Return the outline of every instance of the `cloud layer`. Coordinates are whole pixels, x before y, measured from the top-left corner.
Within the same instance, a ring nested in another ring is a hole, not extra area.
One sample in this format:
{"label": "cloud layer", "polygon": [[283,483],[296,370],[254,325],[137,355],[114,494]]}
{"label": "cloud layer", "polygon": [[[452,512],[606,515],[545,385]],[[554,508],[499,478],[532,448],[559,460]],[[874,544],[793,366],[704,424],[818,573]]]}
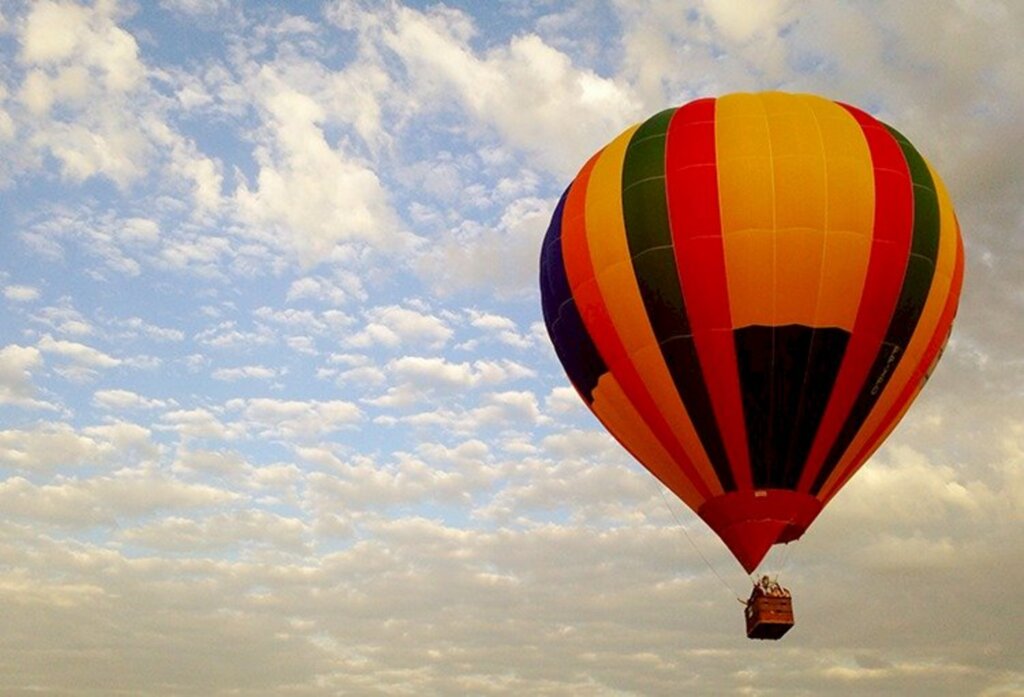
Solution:
{"label": "cloud layer", "polygon": [[[1024,386],[1021,369],[1024,245],[1022,102],[1024,6],[1010,2],[749,3],[733,2],[406,3],[345,0],[304,6],[207,0],[145,2],[37,0],[0,9],[0,236],[3,321],[0,332],[0,601],[5,609],[0,687],[3,694],[418,695],[1024,695],[1024,654],[1016,596],[1024,581]],[[716,538],[604,434],[568,385],[545,338],[536,294],[537,250],[557,197],[586,158],[633,121],[696,96],[744,89],[810,90],[861,105],[904,131],[944,175],[956,203],[969,259],[960,317],[942,363],[905,422],[800,542],[768,558],[796,593],[798,626],[772,651],[743,639],[739,604],[750,583]]]}

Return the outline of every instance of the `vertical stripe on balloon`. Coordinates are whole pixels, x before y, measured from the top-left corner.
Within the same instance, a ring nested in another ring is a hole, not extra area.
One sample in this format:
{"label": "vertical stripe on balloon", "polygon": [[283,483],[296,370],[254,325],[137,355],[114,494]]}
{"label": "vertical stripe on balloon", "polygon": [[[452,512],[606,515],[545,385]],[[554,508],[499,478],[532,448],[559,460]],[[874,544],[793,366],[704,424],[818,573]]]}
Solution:
{"label": "vertical stripe on balloon", "polygon": [[562,218],[568,189],[560,199],[543,242],[541,260],[542,307],[546,326],[557,355],[571,382],[588,405],[593,401],[593,392],[601,375],[608,370],[582,322],[566,276],[561,244]]}
{"label": "vertical stripe on balloon", "polygon": [[579,173],[566,198],[562,229],[562,247],[567,277],[583,322],[601,357],[615,378],[616,383],[662,448],[669,453],[676,466],[692,480],[700,498],[705,500],[712,491],[702,478],[696,476],[688,457],[678,442],[658,400],[648,389],[613,320],[597,279],[590,244],[593,230],[588,230],[587,223],[592,175],[603,151],[591,159]]}
{"label": "vertical stripe on balloon", "polygon": [[718,427],[710,407],[710,399],[698,358],[680,285],[668,215],[665,185],[666,133],[675,108],[659,113],[642,124],[634,134],[626,150],[622,173],[622,206],[629,252],[646,313],[666,366],[695,431],[695,437],[690,449],[694,451],[702,447],[708,458],[724,491],[736,489]]}
{"label": "vertical stripe on balloon", "polygon": [[920,162],[933,185],[931,189],[935,207],[933,244],[927,241],[918,248],[926,255],[934,255],[934,269],[931,282],[912,334],[905,348],[901,361],[894,368],[873,409],[830,479],[825,482],[820,494],[824,500],[864,462],[899,419],[920,388],[947,336],[958,304],[962,272],[962,246],[955,214],[944,184],[922,158]]}
{"label": "vertical stripe on balloon", "polygon": [[793,485],[801,491],[809,491],[831,446],[847,418],[868,377],[870,368],[878,355],[895,309],[910,252],[913,223],[913,185],[902,149],[883,124],[858,109],[843,105],[855,118],[862,129],[870,154],[873,170],[874,198],[871,248],[864,288],[845,355],[827,402],[819,407],[824,413],[809,451],[799,461],[803,466],[799,481]]}
{"label": "vertical stripe on balloon", "polygon": [[585,205],[587,242],[599,293],[610,323],[608,330],[616,335],[626,350],[630,367],[638,376],[658,407],[652,415],[664,421],[674,441],[670,449],[676,456],[679,466],[710,492],[721,493],[722,487],[695,432],[667,367],[645,310],[628,245],[622,201],[622,172],[626,151],[638,127],[622,134],[608,145],[596,162],[590,176]]}
{"label": "vertical stripe on balloon", "polygon": [[893,129],[888,128],[902,149],[913,184],[913,228],[911,248],[901,289],[882,347],[870,370],[869,375],[814,481],[810,492],[817,495],[850,446],[902,360],[907,346],[915,332],[931,287],[939,244],[939,207],[934,183],[930,172],[922,157],[906,139]]}
{"label": "vertical stripe on balloon", "polygon": [[716,99],[701,99],[680,107],[670,121],[666,144],[666,189],[668,193],[668,210],[677,268],[700,364],[709,392],[712,411],[722,437],[737,489],[752,489],[746,431],[742,419],[735,418],[743,411],[732,329],[722,236],[717,166]]}

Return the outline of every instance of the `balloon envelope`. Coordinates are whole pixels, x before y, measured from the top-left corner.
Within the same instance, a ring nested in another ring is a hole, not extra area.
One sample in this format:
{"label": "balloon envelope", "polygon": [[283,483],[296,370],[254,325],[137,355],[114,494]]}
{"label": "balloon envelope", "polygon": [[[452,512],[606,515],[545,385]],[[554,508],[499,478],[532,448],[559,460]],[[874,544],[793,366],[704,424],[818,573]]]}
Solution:
{"label": "balloon envelope", "polygon": [[811,95],[760,92],[702,99],[659,113],[623,132],[585,164],[559,201],[542,246],[540,274],[544,318],[557,355],[581,397],[613,436],[717,533],[749,573],[774,544],[798,539],[823,507],[869,457],[902,416],[932,370],[949,335],[962,283],[964,250],[948,193],[936,173],[904,136],[857,108]]}

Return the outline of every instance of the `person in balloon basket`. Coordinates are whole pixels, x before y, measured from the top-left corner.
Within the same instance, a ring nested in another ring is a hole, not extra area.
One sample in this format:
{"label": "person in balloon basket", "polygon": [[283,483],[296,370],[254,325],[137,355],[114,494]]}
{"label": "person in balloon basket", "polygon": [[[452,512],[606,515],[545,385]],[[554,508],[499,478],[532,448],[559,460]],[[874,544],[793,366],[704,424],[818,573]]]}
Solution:
{"label": "person in balloon basket", "polygon": [[791,592],[787,589],[782,587],[778,582],[771,579],[768,575],[764,575],[758,582],[755,582],[751,597],[751,601],[755,598],[760,596],[777,597],[791,597]]}

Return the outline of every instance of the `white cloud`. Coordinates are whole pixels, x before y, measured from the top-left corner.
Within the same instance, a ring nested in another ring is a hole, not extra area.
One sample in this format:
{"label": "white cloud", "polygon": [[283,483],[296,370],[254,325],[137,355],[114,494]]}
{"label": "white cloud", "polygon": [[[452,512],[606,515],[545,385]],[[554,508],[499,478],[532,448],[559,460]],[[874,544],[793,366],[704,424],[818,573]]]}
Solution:
{"label": "white cloud", "polygon": [[53,424],[41,424],[29,430],[7,430],[0,432],[0,458],[5,466],[20,471],[45,471],[61,468],[72,468],[104,461],[109,454],[109,449],[95,439],[79,433],[67,424],[55,423]]}
{"label": "white cloud", "polygon": [[303,401],[256,398],[231,400],[224,406],[228,411],[240,413],[241,423],[248,431],[265,438],[279,438],[302,441],[327,435],[357,423],[362,419],[362,413],[357,406],[349,402],[338,400],[321,401],[317,400]]}
{"label": "white cloud", "polygon": [[506,359],[501,361],[476,361],[472,363],[451,363],[442,358],[434,358],[407,356],[389,362],[388,370],[401,380],[406,380],[418,386],[429,387],[439,386],[453,388],[469,388],[484,385],[492,385],[512,379],[531,377],[535,374],[532,370],[522,365]]}
{"label": "white cloud", "polygon": [[56,470],[73,472],[82,468],[107,467],[120,463],[136,465],[142,462],[152,462],[159,456],[159,448],[152,442],[150,430],[131,422],[118,421],[102,425],[76,429],[67,423],[55,422],[42,422],[30,428],[0,431],[0,460],[5,466],[21,472],[48,473]]}
{"label": "white cloud", "polygon": [[411,346],[435,349],[443,347],[453,335],[453,331],[444,320],[436,316],[422,313],[413,309],[393,305],[373,308],[365,313],[367,323],[364,328],[344,339],[347,345],[357,348],[376,346],[395,348],[402,346]]}
{"label": "white cloud", "polygon": [[266,380],[270,380],[277,377],[283,373],[283,369],[273,368],[260,365],[249,365],[230,368],[223,368],[215,370],[211,373],[211,377],[216,380],[232,382],[244,379]]}
{"label": "white cloud", "polygon": [[249,347],[270,345],[276,343],[277,338],[272,329],[263,325],[258,326],[250,331],[239,329],[237,323],[231,320],[203,330],[195,335],[195,340],[204,345],[223,350],[231,350]]}
{"label": "white cloud", "polygon": [[316,343],[311,337],[305,336],[292,336],[285,339],[286,345],[292,350],[298,353],[314,356],[319,353],[316,347]]}
{"label": "white cloud", "polygon": [[125,541],[158,550],[192,554],[250,546],[274,548],[295,553],[308,553],[311,549],[308,539],[310,532],[305,521],[258,510],[240,510],[199,519],[171,516],[136,527],[123,530],[118,536]]}
{"label": "white cloud", "polygon": [[[195,145],[168,125],[163,113],[164,106],[152,89],[136,38],[119,24],[127,13],[116,1],[103,1],[90,5],[44,0],[33,4],[21,27],[19,61],[27,70],[17,96],[26,113],[18,116],[27,135],[25,142],[36,161],[45,153],[59,161],[63,176],[75,182],[102,175],[124,189],[146,175],[152,162],[161,163],[165,187],[182,188],[190,194],[197,214],[220,206],[222,177],[219,163],[201,153]],[[118,271],[138,273],[131,264],[122,265]]]}
{"label": "white cloud", "polygon": [[95,329],[90,321],[70,304],[70,299],[64,297],[59,305],[44,307],[33,315],[32,320],[49,327],[59,334],[81,337],[95,333]]}
{"label": "white cloud", "polygon": [[396,11],[381,39],[402,60],[409,75],[409,86],[427,102],[448,94],[459,100],[470,117],[495,131],[507,143],[526,151],[538,164],[564,176],[571,176],[589,155],[637,117],[637,104],[627,86],[573,64],[570,58],[531,33],[515,36],[504,46],[498,46],[479,56],[470,46],[473,31],[466,16],[454,11],[421,12],[404,6]]}
{"label": "white cloud", "polygon": [[327,377],[334,377],[336,383],[340,385],[349,383],[375,386],[383,384],[387,381],[387,377],[384,371],[375,366],[360,366],[341,371],[331,371],[324,376]]}
{"label": "white cloud", "polygon": [[27,347],[11,344],[0,349],[0,404],[9,404],[31,408],[54,409],[53,405],[37,398],[38,391],[33,382],[33,371],[43,366],[42,353],[36,347]]}
{"label": "white cloud", "polygon": [[134,338],[143,337],[162,342],[180,342],[184,340],[185,336],[184,332],[178,329],[156,325],[148,322],[138,317],[131,317],[126,319],[115,321],[115,325],[121,329],[125,338]]}
{"label": "white cloud", "polygon": [[[424,411],[401,417],[385,417],[381,423],[399,423],[419,429],[438,428],[460,435],[471,435],[486,430],[512,431],[533,427],[549,421],[540,411],[536,397],[532,392],[511,390],[484,394],[476,405],[467,408],[456,405],[446,404],[431,411]],[[386,406],[388,401],[385,394],[384,401]]]}
{"label": "white cloud", "polygon": [[[331,77],[312,64],[287,64],[280,62],[263,66],[249,79],[249,87],[260,109],[263,125],[255,155],[259,168],[255,181],[241,183],[234,195],[240,218],[251,227],[252,233],[296,254],[304,265],[313,265],[329,258],[339,244],[358,242],[392,250],[414,241],[392,209],[389,196],[372,164],[359,156],[345,141],[330,143],[324,129],[339,117],[327,111],[319,97],[332,88]],[[377,128],[378,118],[372,115],[368,118]]]}
{"label": "white cloud", "polygon": [[162,415],[161,420],[170,429],[177,432],[182,438],[209,438],[221,440],[230,440],[240,435],[237,429],[227,426],[212,412],[203,408],[170,411]]}
{"label": "white cloud", "polygon": [[532,342],[530,337],[520,333],[515,322],[507,317],[491,313],[469,310],[470,321],[471,325],[492,335],[501,343],[518,348],[528,348]]}
{"label": "white cloud", "polygon": [[[455,363],[439,357],[404,356],[389,362],[385,368],[395,382],[384,395],[364,401],[372,405],[400,407],[435,398],[434,392],[457,395],[467,390],[485,386],[492,386],[509,381],[531,377],[535,375],[530,368],[510,360],[465,362]],[[380,373],[363,370],[355,375],[363,377],[372,377]],[[353,371],[348,371],[342,376],[351,376]]]}
{"label": "white cloud", "polygon": [[26,19],[21,37],[21,57],[26,63],[50,67],[70,67],[79,60],[84,59],[85,67],[95,71],[106,88],[117,91],[129,90],[139,82],[144,72],[137,59],[138,47],[133,38],[114,24],[116,3],[102,2],[91,8],[80,5],[43,0],[34,4]]}
{"label": "white cloud", "polygon": [[539,247],[552,215],[556,201],[531,197],[516,200],[508,205],[495,225],[469,224],[465,228],[445,233],[438,242],[419,256],[416,262],[417,272],[438,292],[445,295],[468,290],[486,289],[502,297],[532,295],[536,293]]}
{"label": "white cloud", "polygon": [[997,494],[981,480],[963,480],[954,467],[935,463],[907,445],[892,444],[887,446],[866,466],[861,469],[836,501],[836,506],[831,506],[833,516],[854,517],[862,525],[869,521],[889,527],[900,525],[913,529],[921,525],[941,520],[971,518],[996,508]]}
{"label": "white cloud", "polygon": [[236,451],[224,450],[193,450],[186,447],[180,447],[177,453],[177,458],[173,465],[174,469],[179,471],[205,473],[220,476],[237,476],[249,471],[249,467],[244,457]]}
{"label": "white cloud", "polygon": [[88,257],[98,259],[106,269],[130,277],[137,276],[141,273],[144,261],[160,241],[158,224],[151,219],[138,217],[120,217],[109,211],[99,214],[85,206],[76,210],[56,208],[22,235],[31,246],[53,246],[55,255],[62,258],[65,254],[61,245],[73,244]]}
{"label": "white cloud", "polygon": [[360,278],[355,274],[344,272],[337,272],[333,278],[328,278],[316,276],[307,276],[294,280],[289,286],[286,296],[287,302],[293,302],[301,300],[313,300],[336,306],[344,305],[351,299],[365,300],[367,295]]}
{"label": "white cloud", "polygon": [[24,285],[13,285],[4,287],[3,292],[5,298],[17,302],[30,302],[39,299],[40,293],[38,289],[32,286]]}
{"label": "white cloud", "polygon": [[439,444],[423,444],[418,450],[421,457],[406,453],[398,453],[395,463],[379,463],[371,461],[343,462],[334,458],[331,472],[313,473],[309,478],[311,502],[318,516],[327,516],[339,510],[348,512],[377,511],[379,507],[430,501],[453,502],[457,501],[468,502],[473,493],[482,491],[494,481],[497,471],[484,461],[487,455],[487,447],[479,441],[467,441],[449,449]]}
{"label": "white cloud", "polygon": [[585,409],[583,400],[573,387],[554,387],[545,399],[545,406],[548,412],[552,414],[559,415],[578,413],[584,413]]}
{"label": "white cloud", "polygon": [[784,15],[784,10],[793,3],[789,1],[772,0],[752,5],[736,0],[707,0],[705,6],[712,20],[727,37],[736,41],[745,41],[759,33],[775,33],[779,28],[779,18]]}
{"label": "white cloud", "polygon": [[535,424],[542,422],[544,418],[540,413],[536,397],[531,391],[505,391],[490,394],[484,401],[484,405],[474,410],[473,415],[474,420],[481,426],[492,425],[508,426]]}
{"label": "white cloud", "polygon": [[122,360],[111,356],[99,350],[81,343],[57,339],[48,334],[40,338],[37,344],[38,349],[44,353],[51,354],[63,359],[65,363],[54,370],[71,381],[78,382],[87,382],[96,378],[100,370],[113,368],[122,364]]}
{"label": "white cloud", "polygon": [[231,5],[227,0],[160,0],[161,6],[174,11],[196,16],[210,15],[226,9]]}
{"label": "white cloud", "polygon": [[44,335],[38,342],[39,349],[45,353],[51,353],[65,358],[84,367],[97,368],[110,368],[119,365],[121,361],[89,346],[76,342],[55,339],[49,335]]}
{"label": "white cloud", "polygon": [[208,507],[238,499],[238,495],[204,485],[184,483],[167,477],[154,470],[140,469],[136,470],[122,470],[112,474],[83,479],[55,479],[54,483],[37,485],[21,477],[10,478],[0,483],[0,504],[9,517],[67,526],[111,525],[121,517],[135,518],[163,510],[178,510]]}
{"label": "white cloud", "polygon": [[153,264],[163,268],[169,267],[181,271],[190,271],[198,276],[208,278],[219,278],[225,274],[225,268],[232,264],[245,259],[240,248],[236,246],[230,238],[213,235],[206,231],[196,232],[185,229],[179,232],[177,236],[166,239],[159,250]]}
{"label": "white cloud", "polygon": [[103,409],[117,411],[132,409],[155,409],[167,407],[172,402],[145,397],[129,390],[119,389],[96,390],[93,396],[93,403]]}
{"label": "white cloud", "polygon": [[302,331],[312,334],[323,334],[332,329],[349,324],[352,320],[339,311],[332,311],[329,316],[325,313],[318,313],[308,310],[298,310],[293,308],[275,309],[265,306],[256,309],[253,313],[254,317],[266,322],[280,325],[294,331]]}
{"label": "white cloud", "polygon": [[51,153],[61,164],[62,173],[70,179],[79,181],[100,173],[122,186],[143,174],[142,164],[151,154],[146,135],[133,120],[131,111],[119,108],[144,83],[145,69],[138,57],[138,44],[130,34],[116,24],[117,6],[111,2],[101,2],[91,7],[45,0],[34,4],[22,26],[20,61],[29,69],[19,95],[22,103],[34,117],[47,119],[52,111],[59,112],[58,107],[71,110],[77,119],[42,121],[30,140],[33,147]]}

